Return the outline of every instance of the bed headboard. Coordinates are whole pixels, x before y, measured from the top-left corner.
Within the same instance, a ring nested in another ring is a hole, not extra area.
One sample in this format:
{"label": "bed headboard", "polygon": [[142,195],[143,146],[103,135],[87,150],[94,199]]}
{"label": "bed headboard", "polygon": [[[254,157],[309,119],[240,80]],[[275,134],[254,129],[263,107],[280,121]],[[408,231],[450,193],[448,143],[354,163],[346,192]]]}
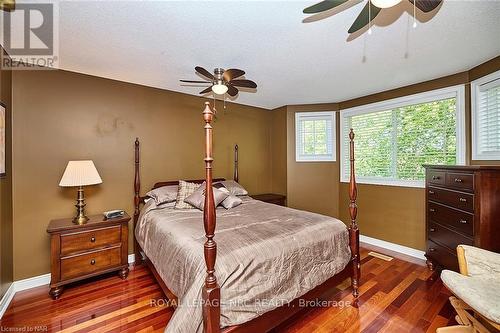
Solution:
{"label": "bed headboard", "polygon": [[[140,143],[139,138],[136,138],[134,147],[135,151],[135,157],[134,198],[134,204],[135,208],[134,215],[134,222],[136,222],[140,213],[140,205],[144,203],[145,197],[140,194],[141,189],[140,174]],[[233,179],[237,182],[239,181],[238,160],[238,147],[237,143],[234,147],[234,162]],[[155,189],[163,186],[178,185],[178,180],[171,180],[167,181],[161,181],[155,183],[152,189]],[[187,180],[185,181],[202,184],[205,180],[204,179],[197,179],[193,180]],[[224,181],[226,178],[216,178],[212,180],[215,182],[220,181]]]}

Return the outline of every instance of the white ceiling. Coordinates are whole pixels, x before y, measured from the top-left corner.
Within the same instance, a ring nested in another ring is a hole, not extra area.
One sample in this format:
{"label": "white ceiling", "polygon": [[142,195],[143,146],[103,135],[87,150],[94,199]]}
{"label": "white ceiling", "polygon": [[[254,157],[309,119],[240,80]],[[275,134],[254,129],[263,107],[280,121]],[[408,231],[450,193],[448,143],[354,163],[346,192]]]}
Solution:
{"label": "white ceiling", "polygon": [[[198,79],[193,66],[200,65],[211,71],[214,67],[241,68],[247,72],[246,77],[259,85],[256,93],[240,93],[235,102],[269,108],[290,104],[336,102],[431,79],[465,70],[494,57],[500,55],[500,1],[460,1],[446,0],[429,21],[412,28],[412,7],[407,0],[397,6],[383,11],[376,19],[372,35],[363,34],[349,38],[348,29],[365,4],[359,3],[330,17],[310,23],[303,23],[302,9],[316,1],[159,1],[154,2],[132,1],[60,1],[60,68],[68,70],[196,95],[202,88],[181,86],[178,79]],[[420,14],[419,20],[430,19]]]}

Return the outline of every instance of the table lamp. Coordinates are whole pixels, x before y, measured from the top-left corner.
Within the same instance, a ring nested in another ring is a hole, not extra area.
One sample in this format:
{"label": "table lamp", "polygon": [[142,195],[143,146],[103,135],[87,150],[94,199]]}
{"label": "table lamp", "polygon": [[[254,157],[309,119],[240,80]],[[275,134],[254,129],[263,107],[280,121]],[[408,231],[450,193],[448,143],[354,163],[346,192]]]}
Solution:
{"label": "table lamp", "polygon": [[73,223],[78,224],[84,224],[90,219],[85,215],[84,208],[86,205],[85,203],[83,186],[95,185],[103,182],[92,160],[86,160],[84,161],[69,161],[61,180],[58,186],[65,187],[78,187],[77,202],[75,206],[77,210],[77,215],[73,218]]}

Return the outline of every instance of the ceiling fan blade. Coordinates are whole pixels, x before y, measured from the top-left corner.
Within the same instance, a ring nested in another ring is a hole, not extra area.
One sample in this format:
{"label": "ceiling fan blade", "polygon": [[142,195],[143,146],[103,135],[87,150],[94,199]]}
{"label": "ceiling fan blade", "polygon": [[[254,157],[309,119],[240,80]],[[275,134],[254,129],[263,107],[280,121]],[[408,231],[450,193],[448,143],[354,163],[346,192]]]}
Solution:
{"label": "ceiling fan blade", "polygon": [[204,94],[212,91],[212,86],[209,87],[201,91],[199,94]]}
{"label": "ceiling fan blade", "polygon": [[189,83],[198,83],[211,84],[211,82],[207,81],[201,81],[185,80],[180,80],[180,82]]}
{"label": "ceiling fan blade", "polygon": [[[358,16],[355,21],[350,28],[349,27],[348,33],[353,33],[363,28],[364,27],[377,16],[381,9],[381,8],[374,6],[371,2],[367,3]],[[369,5],[370,7],[371,5],[370,10],[369,9]]]}
{"label": "ceiling fan blade", "polygon": [[16,6],[15,0],[1,0],[0,3],[0,10],[3,10],[9,12],[15,10],[15,4]]}
{"label": "ceiling fan blade", "polygon": [[199,66],[196,66],[195,68],[196,72],[197,72],[202,75],[214,81],[215,79],[214,75],[209,72],[205,69]]}
{"label": "ceiling fan blade", "polygon": [[232,85],[228,83],[227,85],[228,89],[227,93],[232,97],[236,96],[238,93],[238,89],[233,86]]}
{"label": "ceiling fan blade", "polygon": [[442,1],[442,0],[409,0],[413,5],[415,1],[416,1],[415,6],[425,13],[430,12],[439,6]]}
{"label": "ceiling fan blade", "polygon": [[306,8],[303,11],[304,14],[313,14],[318,13],[329,10],[338,6],[350,0],[326,0]]}
{"label": "ceiling fan blade", "polygon": [[224,70],[223,77],[226,82],[228,82],[236,78],[244,75],[246,73],[242,70],[238,69],[229,69],[225,71]]}
{"label": "ceiling fan blade", "polygon": [[250,88],[257,88],[257,84],[254,82],[250,80],[231,80],[229,83],[234,86]]}

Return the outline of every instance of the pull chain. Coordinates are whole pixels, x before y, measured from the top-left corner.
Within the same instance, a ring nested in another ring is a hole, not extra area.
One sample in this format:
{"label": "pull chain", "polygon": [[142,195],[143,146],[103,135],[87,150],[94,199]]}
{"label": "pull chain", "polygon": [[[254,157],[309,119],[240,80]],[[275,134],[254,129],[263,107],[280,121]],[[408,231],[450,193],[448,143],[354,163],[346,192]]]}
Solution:
{"label": "pull chain", "polygon": [[368,34],[370,35],[372,34],[371,21],[371,0],[368,0],[369,14],[369,19],[368,26],[369,24]]}
{"label": "pull chain", "polygon": [[417,27],[416,14],[416,4],[417,0],[413,0],[413,22],[414,20],[413,24],[413,28],[416,28]]}

